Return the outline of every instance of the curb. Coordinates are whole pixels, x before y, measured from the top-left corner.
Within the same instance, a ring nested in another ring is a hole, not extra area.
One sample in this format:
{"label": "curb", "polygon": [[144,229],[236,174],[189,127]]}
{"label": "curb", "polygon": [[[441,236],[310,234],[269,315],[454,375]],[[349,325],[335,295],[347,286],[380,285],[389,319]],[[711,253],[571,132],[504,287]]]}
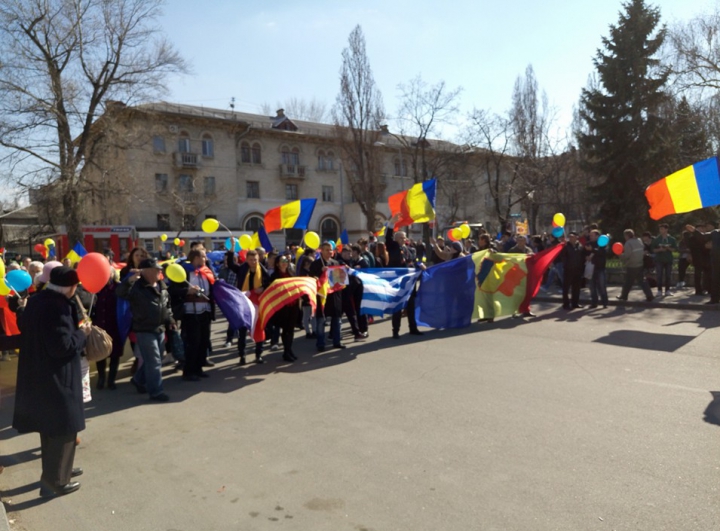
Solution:
{"label": "curb", "polygon": [[[660,308],[703,311],[709,311],[716,312],[720,311],[720,304],[711,304],[713,305],[679,302],[674,303],[668,302],[659,302],[653,301],[651,302],[639,300],[634,301],[630,300],[626,301],[621,301],[613,298],[608,301],[608,306],[655,308]],[[563,302],[562,297],[546,296],[536,296],[532,301],[550,303],[557,303],[561,305]],[[581,298],[580,302],[586,305],[590,304],[589,299]]]}

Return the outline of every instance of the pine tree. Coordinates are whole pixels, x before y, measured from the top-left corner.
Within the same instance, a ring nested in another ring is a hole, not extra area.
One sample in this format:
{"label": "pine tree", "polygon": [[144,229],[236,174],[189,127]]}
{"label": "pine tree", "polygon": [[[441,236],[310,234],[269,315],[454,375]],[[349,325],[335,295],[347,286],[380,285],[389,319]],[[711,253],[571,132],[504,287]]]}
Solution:
{"label": "pine tree", "polygon": [[580,116],[583,122],[583,130],[577,133],[584,169],[597,178],[601,184],[590,189],[597,206],[597,213],[602,228],[619,238],[625,228],[644,229],[649,221],[644,191],[648,184],[664,176],[667,155],[666,144],[669,134],[670,120],[663,116],[663,108],[669,99],[663,90],[669,75],[655,56],[665,37],[665,27],[658,27],[660,20],[660,9],[646,5],[645,0],[632,0],[624,4],[617,25],[610,25],[610,37],[604,37],[594,60],[598,83],[583,90],[580,102]]}

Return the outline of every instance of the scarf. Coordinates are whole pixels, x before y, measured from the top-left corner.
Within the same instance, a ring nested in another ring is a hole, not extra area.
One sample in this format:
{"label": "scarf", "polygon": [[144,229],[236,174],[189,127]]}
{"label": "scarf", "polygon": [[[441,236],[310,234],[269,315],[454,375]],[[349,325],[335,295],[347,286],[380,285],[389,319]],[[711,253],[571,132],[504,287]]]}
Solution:
{"label": "scarf", "polygon": [[[258,264],[255,271],[254,275],[253,288],[257,288],[262,286],[262,279],[261,266],[262,265]],[[246,292],[250,290],[249,284],[249,280],[251,273],[250,269],[248,267],[248,271],[245,276],[241,290],[242,292]]]}

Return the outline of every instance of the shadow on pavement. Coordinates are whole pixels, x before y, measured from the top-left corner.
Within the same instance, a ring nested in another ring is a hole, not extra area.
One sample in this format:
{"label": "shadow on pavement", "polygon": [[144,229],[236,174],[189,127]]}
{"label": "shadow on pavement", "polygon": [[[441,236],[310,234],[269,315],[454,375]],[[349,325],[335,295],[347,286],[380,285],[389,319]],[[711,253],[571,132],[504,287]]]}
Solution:
{"label": "shadow on pavement", "polygon": [[660,334],[631,330],[616,330],[606,336],[595,339],[594,342],[616,346],[650,350],[655,350],[665,352],[673,352],[683,347],[696,337],[671,334]]}
{"label": "shadow on pavement", "polygon": [[711,391],[713,398],[705,410],[703,420],[708,423],[713,425],[720,426],[720,391]]}

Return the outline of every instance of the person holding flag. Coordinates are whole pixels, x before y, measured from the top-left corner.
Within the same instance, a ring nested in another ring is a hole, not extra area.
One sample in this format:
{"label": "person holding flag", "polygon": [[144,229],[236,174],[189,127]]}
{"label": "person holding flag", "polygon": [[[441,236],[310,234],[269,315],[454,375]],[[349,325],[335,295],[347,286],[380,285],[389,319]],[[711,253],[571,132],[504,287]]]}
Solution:
{"label": "person holding flag", "polygon": [[[252,303],[257,307],[259,303],[259,296],[270,284],[270,277],[264,266],[259,263],[259,258],[257,250],[248,250],[246,256],[246,260],[243,264],[239,265],[233,262],[231,256],[228,256],[228,267],[235,273],[237,280],[237,287],[243,292],[247,293]],[[246,365],[245,351],[248,328],[244,327],[238,330],[239,334],[238,343],[239,365]],[[255,348],[256,360],[257,365],[265,362],[262,358],[263,347],[262,342],[256,342]]]}
{"label": "person holding flag", "polygon": [[[343,349],[347,348],[341,342],[342,295],[338,290],[327,294],[324,306],[319,294],[317,298],[315,331],[317,335],[316,347],[319,352],[323,352],[326,348],[325,339],[325,322],[327,318],[331,318],[331,329],[330,333],[334,348]],[[310,275],[320,280],[330,267],[340,265],[337,261],[332,259],[333,249],[331,244],[327,241],[322,243],[320,250],[320,257],[313,261],[310,267]]]}

